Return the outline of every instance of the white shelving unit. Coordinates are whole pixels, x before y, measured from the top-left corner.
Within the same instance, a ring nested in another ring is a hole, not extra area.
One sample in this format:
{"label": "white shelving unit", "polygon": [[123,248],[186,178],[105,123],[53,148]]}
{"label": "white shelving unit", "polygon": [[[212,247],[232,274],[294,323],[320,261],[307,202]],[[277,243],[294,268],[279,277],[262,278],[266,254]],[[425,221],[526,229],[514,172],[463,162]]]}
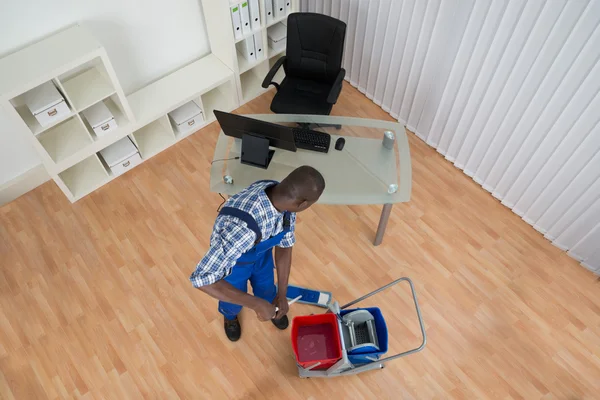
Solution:
{"label": "white shelving unit", "polygon": [[[239,105],[236,81],[232,70],[213,54],[201,58],[128,96],[125,95],[104,49],[84,28],[77,25],[49,37],[22,50],[0,59],[0,105],[9,115],[38,152],[47,171],[71,202],[75,202],[115,178],[96,153],[104,148],[129,135],[137,146],[144,161],[186,137],[214,120],[213,110],[231,111]],[[70,113],[50,126],[42,128],[24,103],[25,93],[50,81],[61,91],[70,108]],[[175,134],[167,116],[169,112],[191,100],[195,100],[201,107],[206,118],[205,123],[197,126],[194,131],[183,134]],[[82,111],[99,102],[104,102],[116,119],[119,128],[103,136],[97,136],[83,116]]]}
{"label": "white shelving unit", "polygon": [[[264,93],[267,89],[262,88],[262,83],[270,68],[276,60],[285,54],[285,49],[274,51],[268,45],[267,28],[287,19],[287,15],[276,19],[271,22],[266,23],[265,0],[259,0],[261,27],[250,34],[245,35],[240,39],[235,39],[231,20],[230,7],[242,3],[237,0],[226,1],[222,0],[202,0],[203,9],[212,53],[233,71],[235,80],[239,103],[243,104]],[[241,55],[237,52],[236,43],[250,37],[257,32],[261,32],[265,54],[261,60],[250,63]],[[299,11],[299,0],[292,0],[287,14]],[[280,81],[284,78],[283,67],[276,76]]]}
{"label": "white shelving unit", "polygon": [[[176,143],[215,120],[214,110],[230,111],[264,93],[261,84],[270,69],[286,50],[274,51],[268,46],[267,28],[286,19],[287,15],[267,23],[264,0],[259,0],[261,24],[259,28],[239,40],[235,40],[231,21],[230,6],[241,3],[236,0],[202,0],[212,53],[195,61],[127,96],[123,91],[104,48],[88,31],[78,25],[73,26],[5,57],[0,60],[0,104],[22,133],[37,151],[47,171],[69,200],[75,202],[115,178],[98,156],[98,152],[128,135],[135,142],[144,161]],[[57,87],[69,105],[70,113],[46,127],[42,127],[26,106],[24,100],[27,92],[50,81]],[[167,113],[193,99],[201,109],[206,120],[192,131],[181,134],[173,130]],[[103,136],[97,136],[81,113],[98,102],[104,102],[115,117],[118,128]],[[248,62],[236,51],[236,43],[256,33],[262,35],[265,55],[255,62]],[[299,0],[292,0],[289,12],[297,12]],[[274,78],[279,83],[285,78],[282,68]]]}

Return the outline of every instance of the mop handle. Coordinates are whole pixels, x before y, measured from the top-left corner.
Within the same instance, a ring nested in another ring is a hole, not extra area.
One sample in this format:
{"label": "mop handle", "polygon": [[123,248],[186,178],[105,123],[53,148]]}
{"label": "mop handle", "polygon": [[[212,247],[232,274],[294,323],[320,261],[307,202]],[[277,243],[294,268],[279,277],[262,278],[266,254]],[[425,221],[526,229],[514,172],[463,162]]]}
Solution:
{"label": "mop handle", "polygon": [[[291,305],[297,301],[303,296],[301,295],[289,301],[288,302],[288,306]],[[276,314],[279,310],[279,309],[276,305],[275,310]]]}

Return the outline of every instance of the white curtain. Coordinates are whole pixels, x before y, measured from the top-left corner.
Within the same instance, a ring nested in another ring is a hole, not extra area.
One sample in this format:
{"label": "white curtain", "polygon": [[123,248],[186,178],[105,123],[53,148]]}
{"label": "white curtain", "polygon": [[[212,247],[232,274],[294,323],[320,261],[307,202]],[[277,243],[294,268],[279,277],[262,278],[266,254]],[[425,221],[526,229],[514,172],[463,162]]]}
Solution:
{"label": "white curtain", "polygon": [[600,0],[301,0],[301,10],[326,14],[347,22],[347,31],[344,61],[348,81],[476,181],[560,248],[565,250],[590,270],[600,271]]}

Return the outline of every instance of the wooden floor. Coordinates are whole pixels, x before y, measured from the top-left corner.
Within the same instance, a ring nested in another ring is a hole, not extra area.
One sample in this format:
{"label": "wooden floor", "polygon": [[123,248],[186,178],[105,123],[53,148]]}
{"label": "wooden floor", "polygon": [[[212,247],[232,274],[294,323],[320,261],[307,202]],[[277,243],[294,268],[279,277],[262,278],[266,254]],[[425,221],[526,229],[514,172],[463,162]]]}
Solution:
{"label": "wooden floor", "polygon": [[[343,303],[405,275],[415,281],[427,328],[428,344],[424,351],[389,364],[385,369],[350,377],[323,380],[298,378],[288,332],[279,332],[269,323],[259,323],[252,312],[242,311],[243,339],[235,344],[226,341],[215,301],[191,287],[188,278],[206,248],[220,197],[208,191],[210,160],[219,129],[216,122],[73,205],[69,203],[52,181],[0,209],[0,399],[84,398],[89,399],[389,399],[509,399],[591,399],[600,397],[600,286],[597,278],[563,253],[420,140],[410,135],[414,179],[412,201],[394,208],[383,245],[372,247],[380,206],[316,206],[299,216],[291,282],[330,291]],[[419,344],[419,332],[408,291],[403,286],[375,297],[364,305],[378,305],[386,317],[390,334],[390,354]],[[334,114],[385,119],[392,118],[347,84]],[[273,93],[267,93],[239,110],[245,113],[265,113]],[[322,311],[305,305],[293,305],[291,316]]]}

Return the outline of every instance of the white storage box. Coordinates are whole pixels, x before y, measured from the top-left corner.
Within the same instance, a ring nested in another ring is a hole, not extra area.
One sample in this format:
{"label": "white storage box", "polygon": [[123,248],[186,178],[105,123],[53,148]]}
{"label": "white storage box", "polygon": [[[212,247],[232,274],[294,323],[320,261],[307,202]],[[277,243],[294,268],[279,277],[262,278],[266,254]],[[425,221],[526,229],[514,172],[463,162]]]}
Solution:
{"label": "white storage box", "polygon": [[83,111],[83,115],[97,136],[103,136],[117,128],[116,120],[104,102],[99,102]]}
{"label": "white storage box", "polygon": [[280,22],[268,28],[267,33],[270,48],[276,52],[284,50],[286,48],[287,30],[286,26]]}
{"label": "white storage box", "polygon": [[120,175],[137,165],[140,164],[142,160],[138,150],[129,137],[126,137],[100,151],[100,155],[109,167],[113,175],[116,176]]}
{"label": "white storage box", "polygon": [[47,127],[61,120],[70,113],[69,106],[61,94],[51,81],[31,90],[25,94],[24,101],[30,111],[42,127]]}
{"label": "white storage box", "polygon": [[198,105],[193,100],[172,111],[168,114],[177,132],[181,134],[189,132],[193,130],[202,123],[204,119],[202,111]]}

